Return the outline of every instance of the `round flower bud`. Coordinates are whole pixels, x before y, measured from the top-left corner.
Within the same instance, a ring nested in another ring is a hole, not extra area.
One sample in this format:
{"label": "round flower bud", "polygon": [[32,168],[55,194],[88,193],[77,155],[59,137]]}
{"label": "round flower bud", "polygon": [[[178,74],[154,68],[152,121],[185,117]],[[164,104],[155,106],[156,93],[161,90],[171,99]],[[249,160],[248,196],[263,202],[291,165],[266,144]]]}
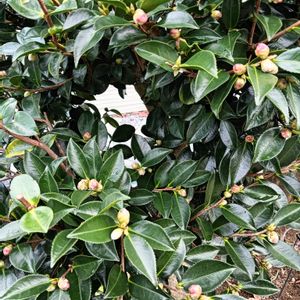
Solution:
{"label": "round flower bud", "polygon": [[130,212],[125,208],[123,208],[118,212],[117,217],[117,218],[120,224],[127,226],[130,220]]}
{"label": "round flower bud", "polygon": [[97,191],[99,186],[99,182],[95,179],[91,179],[89,182],[89,190]]}
{"label": "round flower bud", "polygon": [[141,25],[145,24],[148,20],[148,15],[141,9],[137,9],[134,14],[133,16],[133,20],[135,24]]}
{"label": "round flower bud", "polygon": [[3,255],[5,256],[9,256],[11,253],[13,249],[13,247],[11,244],[6,246],[3,248]]}
{"label": "round flower bud", "polygon": [[36,54],[30,53],[28,56],[28,60],[32,62],[33,62],[37,61],[38,57]]}
{"label": "round flower bud", "polygon": [[237,75],[242,75],[246,73],[247,69],[245,65],[241,64],[237,64],[233,65],[233,69],[232,67],[234,73]]}
{"label": "round flower bud", "polygon": [[230,188],[232,189],[230,189],[232,193],[237,193],[241,192],[242,188],[243,187],[236,184],[235,184]]}
{"label": "round flower bud", "polygon": [[3,77],[7,76],[7,75],[6,71],[2,70],[0,72],[0,78]]}
{"label": "round flower bud", "polygon": [[117,228],[113,230],[111,234],[111,239],[114,240],[118,240],[122,235],[124,230],[121,228]]}
{"label": "round flower bud", "polygon": [[90,140],[92,136],[90,132],[85,132],[83,135],[83,140],[86,141]]}
{"label": "round flower bud", "polygon": [[133,170],[136,170],[142,167],[141,166],[139,163],[135,162],[134,163],[133,162],[131,166]]}
{"label": "round flower bud", "polygon": [[31,92],[29,91],[25,91],[23,97],[24,95],[24,98],[31,96]]}
{"label": "round flower bud", "polygon": [[176,40],[177,39],[180,37],[180,30],[178,29],[171,29],[169,32],[170,37]]}
{"label": "round flower bud", "polygon": [[187,196],[187,192],[186,189],[179,189],[178,191],[177,189],[177,194],[182,197],[186,197]]}
{"label": "round flower bud", "polygon": [[271,243],[276,244],[279,242],[279,236],[277,232],[275,231],[268,231],[267,234],[268,239]]}
{"label": "round flower bud", "polygon": [[269,59],[266,59],[261,62],[261,70],[266,73],[277,74],[278,72],[278,66],[273,62]]}
{"label": "round flower bud", "polygon": [[138,169],[138,173],[140,176],[144,176],[146,172],[145,168],[140,168]]}
{"label": "round flower bud", "polygon": [[289,129],[285,128],[280,131],[281,136],[285,139],[289,139],[292,135],[292,133]]}
{"label": "round flower bud", "polygon": [[247,135],[245,138],[245,142],[250,143],[252,143],[254,140],[254,136],[252,135]]}
{"label": "round flower bud", "polygon": [[123,61],[122,58],[117,58],[115,61],[116,64],[118,65],[122,64]]}
{"label": "round flower bud", "polygon": [[83,179],[79,181],[77,185],[78,190],[88,190],[89,188],[89,180],[87,179]]}
{"label": "round flower bud", "polygon": [[288,84],[286,80],[284,78],[280,78],[278,81],[276,86],[281,90],[282,90],[286,89]]}
{"label": "round flower bud", "polygon": [[239,90],[243,88],[246,83],[246,80],[242,78],[238,77],[240,78],[237,78],[235,82],[234,87],[235,90]]}
{"label": "round flower bud", "polygon": [[161,146],[162,145],[162,141],[160,140],[156,140],[156,144],[157,146]]}
{"label": "round flower bud", "polygon": [[220,207],[224,206],[228,204],[227,200],[223,199],[219,204]]}
{"label": "round flower bud", "polygon": [[70,287],[70,283],[68,279],[66,278],[62,277],[60,278],[59,278],[58,282],[58,286],[61,290],[65,291],[69,290]]}
{"label": "round flower bud", "polygon": [[222,18],[222,14],[221,11],[217,10],[213,10],[211,13],[211,17],[216,20],[218,20]]}
{"label": "round flower bud", "polygon": [[232,195],[229,191],[225,191],[224,193],[224,197],[227,198],[231,198],[232,196]]}
{"label": "round flower bud", "polygon": [[266,59],[269,55],[270,51],[269,47],[266,44],[262,43],[258,43],[255,50],[255,55],[260,58],[262,59]]}
{"label": "round flower bud", "polygon": [[47,289],[47,292],[52,292],[56,289],[56,285],[52,283]]}
{"label": "round flower bud", "polygon": [[202,289],[200,285],[196,285],[194,284],[190,286],[188,290],[189,293],[191,298],[193,299],[197,299],[201,296],[202,292]]}
{"label": "round flower bud", "polygon": [[103,188],[103,186],[101,180],[98,182],[98,187],[97,192],[102,192]]}
{"label": "round flower bud", "polygon": [[0,270],[4,268],[5,266],[5,262],[2,260],[0,260]]}

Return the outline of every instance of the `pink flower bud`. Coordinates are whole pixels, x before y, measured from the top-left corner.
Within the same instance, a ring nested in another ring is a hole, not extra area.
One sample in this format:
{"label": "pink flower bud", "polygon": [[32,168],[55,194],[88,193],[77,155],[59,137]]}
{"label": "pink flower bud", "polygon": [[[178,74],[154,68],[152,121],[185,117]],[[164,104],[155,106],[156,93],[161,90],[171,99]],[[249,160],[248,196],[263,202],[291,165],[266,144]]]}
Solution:
{"label": "pink flower bud", "polygon": [[276,244],[279,242],[279,236],[277,232],[275,231],[268,231],[267,235],[268,239],[271,243]]}
{"label": "pink flower bud", "polygon": [[221,11],[217,10],[213,10],[211,13],[211,17],[216,20],[218,20],[222,18],[222,14]]}
{"label": "pink flower bud", "polygon": [[3,255],[5,256],[9,256],[11,253],[13,249],[13,246],[12,245],[8,245],[4,247],[3,250]]}
{"label": "pink flower bud", "polygon": [[202,289],[200,285],[191,285],[188,290],[191,298],[193,299],[197,299],[201,296],[202,292]]}
{"label": "pink flower bud", "polygon": [[170,37],[176,40],[177,39],[180,37],[180,30],[176,29],[171,29],[169,33]]}
{"label": "pink flower bud", "polygon": [[59,278],[58,282],[58,286],[61,290],[65,291],[69,290],[70,287],[70,283],[68,279],[66,278],[62,277],[60,278]]}
{"label": "pink flower bud", "polygon": [[280,133],[281,133],[281,136],[285,139],[289,139],[292,135],[292,133],[289,129],[285,128],[283,129],[282,129]]}
{"label": "pink flower bud", "polygon": [[6,71],[2,70],[0,72],[0,78],[3,77],[7,76],[7,75]]}
{"label": "pink flower bud", "polygon": [[111,239],[114,240],[118,240],[122,235],[124,231],[122,228],[117,228],[113,230],[111,234]]}
{"label": "pink flower bud", "polygon": [[237,78],[235,84],[234,83],[234,88],[235,90],[239,90],[243,88],[246,83],[246,80],[242,78],[238,77],[240,78]]}
{"label": "pink flower bud", "polygon": [[261,62],[261,70],[266,73],[277,74],[278,72],[278,66],[273,62],[269,59],[266,59]]}
{"label": "pink flower bud", "polygon": [[89,188],[89,180],[87,179],[83,179],[79,181],[77,185],[78,190],[88,190]]}
{"label": "pink flower bud", "polygon": [[99,182],[95,179],[91,179],[89,182],[89,190],[97,191],[99,186]]}
{"label": "pink flower bud", "polygon": [[90,132],[85,132],[83,135],[83,140],[86,141],[90,140],[92,136]]}
{"label": "pink flower bud", "polygon": [[135,24],[142,25],[144,24],[148,21],[148,17],[146,13],[141,9],[137,9],[134,14],[133,16],[133,20]]}
{"label": "pink flower bud", "polygon": [[240,186],[236,184],[235,184],[230,188],[232,189],[230,189],[232,193],[238,193],[242,191],[243,190],[243,186],[241,184]]}
{"label": "pink flower bud", "polygon": [[236,64],[234,65],[233,66],[233,72],[237,75],[242,75],[246,73],[247,69],[245,65],[241,64]]}
{"label": "pink flower bud", "polygon": [[267,45],[263,43],[258,43],[260,44],[257,44],[255,51],[256,56],[262,59],[266,59],[269,55],[270,50],[268,46]]}
{"label": "pink flower bud", "polygon": [[248,143],[252,143],[254,140],[255,139],[253,135],[248,135],[245,137],[245,141]]}

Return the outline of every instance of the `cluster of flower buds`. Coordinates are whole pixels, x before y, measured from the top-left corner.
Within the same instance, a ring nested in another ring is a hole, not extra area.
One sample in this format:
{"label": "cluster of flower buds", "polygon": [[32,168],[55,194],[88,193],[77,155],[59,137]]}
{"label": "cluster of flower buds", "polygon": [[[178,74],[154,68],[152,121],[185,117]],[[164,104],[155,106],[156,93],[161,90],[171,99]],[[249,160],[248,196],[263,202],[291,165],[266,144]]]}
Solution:
{"label": "cluster of flower buds", "polygon": [[199,298],[202,294],[202,289],[200,285],[199,285],[194,284],[190,286],[188,290],[189,294],[189,296],[193,299],[199,299]]}
{"label": "cluster of flower buds", "polygon": [[287,128],[283,128],[280,132],[280,133],[282,137],[282,138],[287,139],[289,139],[292,135],[292,131]]}
{"label": "cluster of flower buds", "polygon": [[247,72],[247,68],[246,65],[240,64],[235,64],[232,69],[233,73],[240,76],[240,77],[237,78],[234,85],[235,90],[239,90],[243,88],[245,86],[246,82],[246,78],[245,73]]}
{"label": "cluster of flower buds", "polygon": [[222,14],[220,10],[213,10],[211,13],[211,17],[216,20],[218,21],[219,20],[222,18]]}
{"label": "cluster of flower buds", "polygon": [[129,211],[125,208],[123,208],[118,212],[117,216],[118,224],[118,228],[114,229],[111,234],[111,238],[112,240],[116,240],[120,238],[123,234],[126,235],[128,234],[128,225],[130,221],[130,215]]}
{"label": "cluster of flower buds", "polygon": [[9,256],[11,253],[13,249],[13,245],[9,244],[10,245],[5,246],[2,251],[4,256]]}
{"label": "cluster of flower buds", "polygon": [[276,227],[274,224],[270,224],[267,228],[267,237],[270,242],[274,244],[277,244],[279,241],[279,236],[277,232],[275,231]]}
{"label": "cluster of flower buds", "polygon": [[137,171],[140,176],[144,176],[146,172],[146,168],[142,167],[139,163],[135,162],[133,163],[132,164],[132,169]]}
{"label": "cluster of flower buds", "polygon": [[102,182],[95,179],[90,179],[92,180],[87,179],[83,179],[79,181],[77,185],[78,190],[89,190],[97,192],[102,192],[103,188]]}
{"label": "cluster of flower buds", "polygon": [[141,9],[137,9],[134,14],[133,16],[133,20],[135,24],[139,25],[143,25],[148,22],[148,17],[147,13],[146,13]]}
{"label": "cluster of flower buds", "polygon": [[270,50],[268,46],[266,44],[262,43],[258,43],[256,47],[255,52],[256,56],[262,60],[260,64],[261,66],[261,70],[266,73],[277,74],[278,72],[278,67],[271,59],[277,56],[269,56],[270,52]]}

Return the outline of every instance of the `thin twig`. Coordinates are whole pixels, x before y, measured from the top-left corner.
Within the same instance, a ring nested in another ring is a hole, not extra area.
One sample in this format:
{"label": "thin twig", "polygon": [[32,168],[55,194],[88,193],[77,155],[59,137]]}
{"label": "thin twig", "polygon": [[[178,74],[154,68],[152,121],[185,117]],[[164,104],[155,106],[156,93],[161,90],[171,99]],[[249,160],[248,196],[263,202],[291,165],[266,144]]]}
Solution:
{"label": "thin twig", "polygon": [[166,188],[157,188],[153,189],[153,192],[157,192],[170,191],[175,191],[179,188],[168,187],[164,187]]}
{"label": "thin twig", "polygon": [[264,229],[264,230],[257,232],[250,232],[250,231],[242,233],[235,233],[230,236],[231,237],[251,237],[258,236],[267,232],[267,229]]}
{"label": "thin twig", "polygon": [[249,44],[249,48],[252,48],[253,42],[253,40],[254,36],[257,23],[257,19],[256,14],[258,14],[260,8],[261,2],[261,0],[256,0],[255,13],[252,25],[250,32],[248,44]]}
{"label": "thin twig", "polygon": [[62,4],[57,0],[52,0],[52,1],[56,6],[60,6]]}
{"label": "thin twig", "polygon": [[[4,126],[2,122],[0,122],[0,129],[17,139],[22,141],[27,144],[37,147],[43,150],[54,160],[58,159],[59,157],[58,155],[45,144],[44,143],[25,136],[22,136],[14,133],[10,131]],[[61,163],[60,166],[68,175],[74,177],[73,173],[68,169],[64,163]]]}
{"label": "thin twig", "polygon": [[195,215],[190,219],[190,222],[194,221],[196,219],[200,216],[204,214],[210,210],[214,208],[219,207],[221,203],[225,200],[225,197],[223,197],[215,203],[210,206],[207,207],[201,210]]}
{"label": "thin twig", "polygon": [[125,272],[125,261],[124,246],[124,237],[122,234],[121,238],[120,242],[121,240],[121,268],[122,272]]}

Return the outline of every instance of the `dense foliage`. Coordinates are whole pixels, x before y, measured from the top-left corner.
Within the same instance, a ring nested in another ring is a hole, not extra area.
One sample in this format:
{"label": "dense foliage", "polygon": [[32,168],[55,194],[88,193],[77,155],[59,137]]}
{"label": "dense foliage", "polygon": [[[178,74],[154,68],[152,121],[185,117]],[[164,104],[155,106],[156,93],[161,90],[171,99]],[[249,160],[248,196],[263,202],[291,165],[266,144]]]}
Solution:
{"label": "dense foliage", "polygon": [[[243,299],[254,295],[271,295],[279,291],[271,281],[268,270],[272,266],[300,270],[300,255],[284,239],[286,228],[300,229],[300,186],[297,176],[300,148],[300,50],[298,46],[300,33],[299,8],[297,1],[223,0],[138,0],[0,0],[0,142],[2,146],[0,165],[2,177],[0,211],[0,300],[39,299],[64,300],[129,299],[152,300],[175,299]],[[127,85],[134,85],[150,112],[142,136],[130,125],[119,125],[114,116],[118,112],[112,109],[101,115],[92,103],[94,95],[102,93],[112,84],[122,96]],[[108,133],[107,124],[115,128],[112,134]]]}

